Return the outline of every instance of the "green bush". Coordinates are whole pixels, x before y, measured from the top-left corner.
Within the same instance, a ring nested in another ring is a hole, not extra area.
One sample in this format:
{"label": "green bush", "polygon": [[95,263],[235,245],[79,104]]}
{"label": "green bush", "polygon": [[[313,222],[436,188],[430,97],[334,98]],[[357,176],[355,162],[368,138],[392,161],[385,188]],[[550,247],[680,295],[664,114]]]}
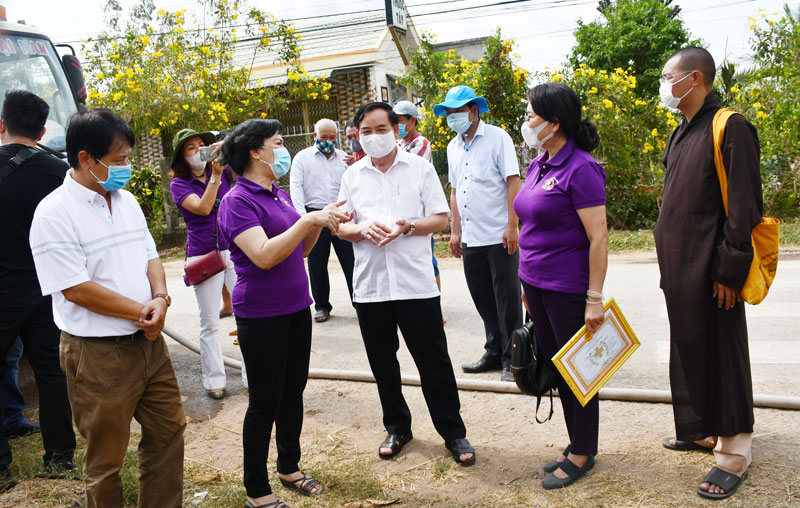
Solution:
{"label": "green bush", "polygon": [[126,187],[136,198],[147,220],[148,227],[156,243],[160,241],[164,226],[163,219],[163,203],[160,173],[158,169],[151,166],[146,166],[141,168],[133,168],[131,178]]}

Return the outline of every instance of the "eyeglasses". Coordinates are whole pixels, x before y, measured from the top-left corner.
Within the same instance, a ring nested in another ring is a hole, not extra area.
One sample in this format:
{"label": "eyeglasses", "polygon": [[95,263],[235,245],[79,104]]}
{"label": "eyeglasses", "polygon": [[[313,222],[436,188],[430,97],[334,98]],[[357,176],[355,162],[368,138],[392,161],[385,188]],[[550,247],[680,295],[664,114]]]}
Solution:
{"label": "eyeglasses", "polygon": [[663,75],[660,79],[660,83],[665,83],[672,82],[672,80],[679,76],[684,76],[684,77],[694,72],[697,72],[702,75],[702,73],[698,71],[693,70],[691,71],[687,71],[680,73],[676,75]]}

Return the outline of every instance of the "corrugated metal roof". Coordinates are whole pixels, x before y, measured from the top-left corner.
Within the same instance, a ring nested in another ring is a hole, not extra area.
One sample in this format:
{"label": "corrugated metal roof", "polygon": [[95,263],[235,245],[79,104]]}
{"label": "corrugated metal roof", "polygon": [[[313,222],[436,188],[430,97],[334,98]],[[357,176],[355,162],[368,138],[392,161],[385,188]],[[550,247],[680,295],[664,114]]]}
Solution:
{"label": "corrugated metal roof", "polygon": [[[377,49],[387,33],[386,21],[383,12],[379,10],[374,14],[358,15],[342,15],[330,16],[331,21],[321,24],[296,27],[296,32],[303,36],[300,42],[302,48],[300,60],[317,59],[349,54],[354,52]],[[239,44],[237,48],[237,61],[244,66],[261,67],[272,65],[276,63],[280,46],[277,41],[271,44],[267,51],[263,51],[253,56],[255,42],[246,41]],[[370,55],[365,53],[365,60],[375,60]]]}

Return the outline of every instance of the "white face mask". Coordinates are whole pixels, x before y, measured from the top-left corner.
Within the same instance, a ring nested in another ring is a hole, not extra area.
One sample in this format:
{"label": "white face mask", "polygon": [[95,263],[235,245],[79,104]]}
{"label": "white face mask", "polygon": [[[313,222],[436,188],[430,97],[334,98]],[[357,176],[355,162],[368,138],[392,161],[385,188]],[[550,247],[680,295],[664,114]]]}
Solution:
{"label": "white face mask", "polygon": [[397,146],[394,133],[395,132],[391,131],[384,134],[374,134],[361,136],[360,141],[363,151],[372,158],[380,158],[387,155]]}
{"label": "white face mask", "polygon": [[184,157],[187,163],[193,171],[197,172],[205,168],[206,162],[201,160],[199,151],[190,157]]}
{"label": "white face mask", "polygon": [[675,97],[672,92],[674,85],[691,76],[693,71],[690,71],[682,78],[672,83],[662,81],[660,85],[659,91],[661,104],[666,108],[676,112],[678,111],[678,107],[682,99],[688,95],[695,87],[690,88],[685,94],[680,97]]}
{"label": "white face mask", "polygon": [[521,127],[521,132],[524,140],[527,145],[532,148],[541,148],[543,144],[553,137],[555,131],[552,132],[543,139],[539,139],[539,133],[551,122],[545,121],[533,128],[529,127],[529,122],[524,121]]}

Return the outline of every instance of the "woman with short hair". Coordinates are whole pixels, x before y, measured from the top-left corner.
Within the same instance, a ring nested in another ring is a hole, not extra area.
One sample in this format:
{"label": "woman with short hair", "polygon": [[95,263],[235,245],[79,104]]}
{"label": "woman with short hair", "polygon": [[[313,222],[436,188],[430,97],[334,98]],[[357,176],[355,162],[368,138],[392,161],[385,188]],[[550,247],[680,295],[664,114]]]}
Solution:
{"label": "woman with short hair", "polygon": [[342,203],[333,204],[301,216],[295,209],[288,194],[277,185],[277,180],[289,172],[292,157],[283,145],[282,126],[277,120],[255,119],[240,124],[222,144],[223,157],[239,176],[236,187],[223,199],[220,209],[220,227],[224,238],[229,241],[237,277],[232,296],[240,347],[248,373],[249,402],[243,425],[244,483],[248,498],[246,507],[288,508],[271,491],[266,467],[273,422],[276,427],[277,451],[277,473],[283,485],[306,495],[320,495],[324,489],[319,482],[301,472],[298,465],[301,454],[299,439],[303,420],[303,392],[306,385],[309,366],[312,324],[310,306],[312,302],[303,258],[311,251],[324,226],[336,234],[340,222],[349,221],[353,215],[338,208]]}
{"label": "woman with short hair", "polygon": [[[546,356],[551,359],[585,323],[589,332],[595,332],[602,323],[604,314],[602,290],[607,268],[607,242],[605,172],[589,153],[599,145],[599,138],[595,125],[581,117],[581,102],[577,94],[563,83],[553,82],[540,85],[528,91],[529,104],[522,128],[523,137],[529,146],[545,150],[528,167],[526,180],[514,202],[514,209],[523,224],[519,239],[520,255],[519,275],[524,289],[523,298],[532,318],[534,332]],[[597,395],[583,407],[560,374],[557,385],[570,441],[562,455],[544,466],[543,487],[547,489],[566,487],[582,476],[592,472],[597,451],[599,412]]]}

